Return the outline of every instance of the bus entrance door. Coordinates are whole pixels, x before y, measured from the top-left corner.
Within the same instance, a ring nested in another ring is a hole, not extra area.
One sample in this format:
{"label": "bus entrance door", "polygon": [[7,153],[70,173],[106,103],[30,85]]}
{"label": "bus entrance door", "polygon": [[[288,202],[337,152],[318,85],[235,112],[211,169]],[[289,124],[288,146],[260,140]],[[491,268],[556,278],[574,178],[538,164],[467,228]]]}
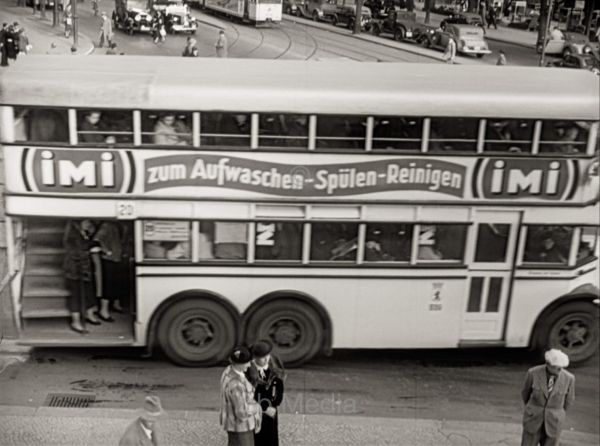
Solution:
{"label": "bus entrance door", "polygon": [[466,257],[469,266],[463,310],[463,317],[461,329],[461,344],[472,345],[501,342],[503,337],[503,331],[507,305],[510,295],[515,250],[520,216],[519,212],[512,212],[476,211],[475,223],[471,229]]}

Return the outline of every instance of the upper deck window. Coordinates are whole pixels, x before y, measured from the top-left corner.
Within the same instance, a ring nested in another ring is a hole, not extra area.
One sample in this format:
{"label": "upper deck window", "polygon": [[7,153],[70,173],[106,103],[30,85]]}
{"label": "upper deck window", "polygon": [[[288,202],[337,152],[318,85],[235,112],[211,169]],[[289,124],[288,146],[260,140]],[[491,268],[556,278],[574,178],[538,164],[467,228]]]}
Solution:
{"label": "upper deck window", "polygon": [[218,113],[206,112],[201,114],[201,146],[221,146],[250,147],[251,116],[247,113]]}
{"label": "upper deck window", "polygon": [[181,145],[191,145],[192,141],[191,120],[191,113],[185,113],[170,111],[145,112],[145,110],[142,114],[142,143],[166,146]]}
{"label": "upper deck window", "polygon": [[431,152],[442,152],[446,151],[457,152],[475,152],[477,145],[479,119],[473,118],[458,118],[432,117],[428,150]]}
{"label": "upper deck window", "polygon": [[68,114],[67,109],[52,109],[40,108],[14,107],[14,119],[15,141],[20,143],[25,141],[32,142],[69,143]]}
{"label": "upper deck window", "polygon": [[583,121],[544,121],[542,124],[542,131],[539,150],[540,153],[567,154],[585,154],[590,127],[590,123]]}
{"label": "upper deck window", "polygon": [[78,141],[83,144],[105,145],[122,144],[132,143],[133,139],[132,112],[120,110],[78,110],[77,115],[77,125]]}
{"label": "upper deck window", "polygon": [[367,118],[359,116],[343,116],[319,115],[317,122],[317,134],[316,147],[324,149],[330,148],[333,149],[349,149],[364,150],[365,146],[366,124]]}
{"label": "upper deck window", "polygon": [[372,149],[392,149],[421,151],[421,143],[423,118],[405,117],[374,117],[374,123]]}
{"label": "upper deck window", "polygon": [[259,146],[272,147],[289,147],[308,148],[308,116],[295,114],[261,114],[259,121]]}
{"label": "upper deck window", "polygon": [[532,144],[535,120],[513,119],[488,119],[486,123],[486,128],[484,150],[490,152],[530,153]]}

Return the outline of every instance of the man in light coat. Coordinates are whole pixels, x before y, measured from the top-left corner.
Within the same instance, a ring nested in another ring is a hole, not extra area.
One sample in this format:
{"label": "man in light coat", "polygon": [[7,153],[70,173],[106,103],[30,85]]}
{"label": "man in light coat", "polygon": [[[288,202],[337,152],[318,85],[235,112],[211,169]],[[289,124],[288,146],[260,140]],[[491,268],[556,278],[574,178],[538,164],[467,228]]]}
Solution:
{"label": "man in light coat", "polygon": [[157,421],[165,415],[161,405],[160,399],[156,396],[146,396],[143,409],[140,410],[140,414],[138,418],[130,424],[119,442],[119,446],[159,446],[161,442],[160,432],[157,426]]}
{"label": "man in light coat", "polygon": [[102,21],[100,32],[99,48],[103,47],[105,40],[106,40],[108,47],[112,43],[113,35],[112,22],[107,16],[106,12],[103,11],[101,15]]}
{"label": "man in light coat", "polygon": [[451,37],[450,37],[448,41],[447,45],[443,54],[443,58],[447,63],[454,64],[457,50],[457,48],[455,40]]}
{"label": "man in light coat", "polygon": [[573,404],[575,397],[575,379],[573,375],[565,370],[569,363],[568,356],[560,350],[552,349],[545,353],[545,365],[536,366],[528,370],[526,378],[521,394],[525,407],[523,419],[523,430],[521,446],[558,446],[563,423],[568,409]]}
{"label": "man in light coat", "polygon": [[220,424],[227,433],[228,437],[228,446],[254,446],[254,432],[260,432],[262,417],[262,408],[254,399],[254,389],[244,374],[249,369],[252,356],[250,352],[246,347],[236,347],[230,355],[230,364],[223,373],[221,379],[221,399]]}

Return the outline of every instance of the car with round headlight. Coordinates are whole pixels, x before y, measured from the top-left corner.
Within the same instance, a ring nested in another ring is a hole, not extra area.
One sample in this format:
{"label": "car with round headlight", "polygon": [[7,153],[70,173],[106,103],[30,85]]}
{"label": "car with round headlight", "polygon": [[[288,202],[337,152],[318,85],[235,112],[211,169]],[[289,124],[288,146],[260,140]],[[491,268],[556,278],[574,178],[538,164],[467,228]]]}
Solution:
{"label": "car with round headlight", "polygon": [[[564,56],[572,54],[591,54],[594,52],[594,48],[588,37],[583,34],[574,32],[562,31],[555,33],[556,38],[549,38],[546,43],[545,53],[549,55],[562,55]],[[538,52],[541,52],[541,44],[538,44]]]}
{"label": "car with round headlight", "polygon": [[448,44],[450,38],[455,40],[458,53],[469,55],[474,55],[479,58],[487,54],[492,54],[484,37],[484,32],[481,27],[469,25],[463,25],[447,24],[444,30],[438,29],[432,34],[425,34],[422,43],[424,47],[444,50]]}
{"label": "car with round headlight", "polygon": [[152,29],[152,16],[146,9],[146,2],[139,0],[115,0],[115,8],[113,11],[112,17],[114,28],[123,30],[131,35],[136,32],[150,32]]}

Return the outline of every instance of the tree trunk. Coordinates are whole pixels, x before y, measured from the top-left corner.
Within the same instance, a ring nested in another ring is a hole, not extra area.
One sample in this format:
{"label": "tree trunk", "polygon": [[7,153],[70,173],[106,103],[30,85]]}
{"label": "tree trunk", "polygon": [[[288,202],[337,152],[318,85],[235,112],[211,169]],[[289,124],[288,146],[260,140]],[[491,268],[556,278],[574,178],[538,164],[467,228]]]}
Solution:
{"label": "tree trunk", "polygon": [[46,7],[47,3],[46,0],[40,0],[40,8],[41,18],[45,19],[46,17]]}
{"label": "tree trunk", "polygon": [[432,7],[435,0],[425,0],[425,17],[424,22],[425,24],[429,24],[430,22],[430,16]]}
{"label": "tree trunk", "polygon": [[540,0],[540,6],[539,27],[536,47],[538,47],[538,50],[541,50],[541,44],[543,46],[544,38],[548,33],[546,26],[548,19],[549,10],[549,6],[553,0]]}

